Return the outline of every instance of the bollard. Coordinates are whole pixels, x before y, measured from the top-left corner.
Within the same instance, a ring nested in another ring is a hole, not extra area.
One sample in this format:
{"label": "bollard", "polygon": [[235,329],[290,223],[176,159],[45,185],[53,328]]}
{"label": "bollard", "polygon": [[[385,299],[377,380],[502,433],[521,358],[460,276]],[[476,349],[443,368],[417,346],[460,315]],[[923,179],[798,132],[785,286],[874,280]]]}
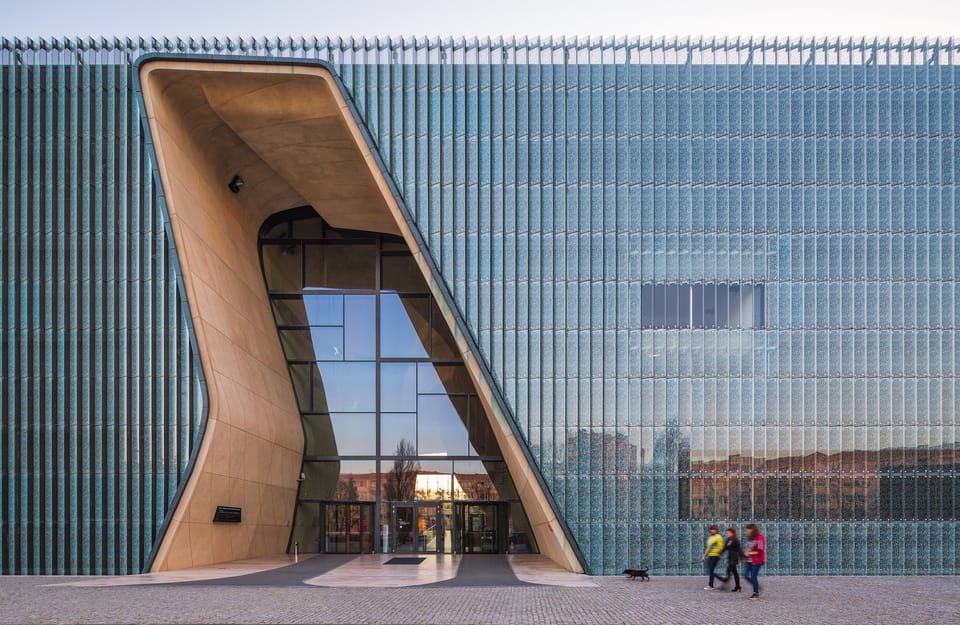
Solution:
{"label": "bollard", "polygon": [[299,551],[299,543],[295,541],[295,554],[294,552],[295,558],[295,563],[299,562],[298,561]]}

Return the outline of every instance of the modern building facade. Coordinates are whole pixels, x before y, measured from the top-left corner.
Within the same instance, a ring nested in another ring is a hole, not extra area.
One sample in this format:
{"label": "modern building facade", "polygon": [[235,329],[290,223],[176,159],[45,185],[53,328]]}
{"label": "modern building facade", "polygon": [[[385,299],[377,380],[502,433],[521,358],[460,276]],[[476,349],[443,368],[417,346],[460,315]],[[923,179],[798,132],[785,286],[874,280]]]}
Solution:
{"label": "modern building facade", "polygon": [[539,551],[569,569],[607,575],[637,564],[673,574],[695,573],[706,526],[760,524],[769,541],[771,573],[958,573],[960,333],[960,43],[952,40],[454,40],[448,39],[0,40],[0,373],[0,531],[3,573],[125,573],[176,568],[285,551],[462,553]]}

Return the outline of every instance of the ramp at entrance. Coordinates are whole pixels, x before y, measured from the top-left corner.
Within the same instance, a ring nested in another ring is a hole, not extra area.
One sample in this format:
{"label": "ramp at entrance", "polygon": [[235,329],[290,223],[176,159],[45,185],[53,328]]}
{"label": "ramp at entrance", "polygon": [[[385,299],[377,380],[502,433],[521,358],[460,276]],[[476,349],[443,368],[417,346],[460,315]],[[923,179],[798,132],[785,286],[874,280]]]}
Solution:
{"label": "ramp at entrance", "polygon": [[454,578],[433,584],[430,587],[482,587],[529,586],[533,585],[518,579],[505,555],[477,555],[462,556],[457,574]]}

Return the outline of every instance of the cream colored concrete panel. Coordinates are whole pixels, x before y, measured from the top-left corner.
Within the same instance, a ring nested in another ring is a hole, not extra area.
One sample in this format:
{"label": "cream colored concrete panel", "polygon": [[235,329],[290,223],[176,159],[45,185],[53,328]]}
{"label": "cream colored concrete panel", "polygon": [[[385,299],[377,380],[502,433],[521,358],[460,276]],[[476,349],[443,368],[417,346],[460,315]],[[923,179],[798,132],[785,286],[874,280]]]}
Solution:
{"label": "cream colored concrete panel", "polygon": [[209,522],[201,522],[193,523],[189,523],[190,531],[190,545],[191,559],[200,562],[213,562],[213,538],[212,527]]}
{"label": "cream colored concrete panel", "polygon": [[[257,246],[259,226],[268,214],[304,203],[303,199],[232,132],[209,107],[199,83],[172,75],[142,73],[144,93],[173,232],[210,395],[210,409],[202,450],[174,517],[154,562],[155,571],[285,551],[284,527],[262,527],[260,534],[273,540],[249,541],[257,529],[265,499],[273,506],[285,507],[287,521],[292,516],[297,471],[278,477],[270,464],[274,447],[296,456],[303,452],[298,413],[286,370],[262,279]],[[239,527],[212,523],[215,505],[235,505],[242,501],[244,520]],[[243,194],[232,194],[225,185],[235,173],[245,178],[247,185]],[[253,413],[259,410],[284,423],[282,427],[262,428]],[[282,432],[282,438],[270,438],[270,432]]]}
{"label": "cream colored concrete panel", "polygon": [[328,117],[340,118],[340,112],[326,81],[308,74],[307,79],[287,73],[281,76],[269,76],[261,72],[246,76],[239,76],[234,72],[224,72],[204,79],[204,91],[211,107],[218,111],[229,111],[230,117],[236,120],[242,130],[271,127],[304,120]]}
{"label": "cream colored concrete panel", "polygon": [[224,86],[223,81],[206,84],[205,90],[214,110],[260,157],[283,176],[332,226],[391,233],[399,233],[396,219],[392,219],[379,189],[349,126],[326,80],[316,76],[302,75],[279,81],[271,75],[269,84],[258,90],[247,84],[243,96],[222,97],[218,90]]}

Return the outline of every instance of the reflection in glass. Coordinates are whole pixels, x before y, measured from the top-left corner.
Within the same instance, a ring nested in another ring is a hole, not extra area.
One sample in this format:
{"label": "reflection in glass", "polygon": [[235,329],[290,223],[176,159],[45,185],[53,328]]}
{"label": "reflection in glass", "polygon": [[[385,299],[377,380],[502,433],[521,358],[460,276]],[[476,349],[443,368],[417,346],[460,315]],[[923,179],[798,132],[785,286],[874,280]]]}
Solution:
{"label": "reflection in glass", "polygon": [[478,460],[474,461],[467,461],[459,460],[454,463],[455,490],[454,499],[474,501],[496,501],[500,499],[494,480],[489,474],[484,462]]}
{"label": "reflection in glass", "polygon": [[396,449],[394,455],[401,456],[391,461],[381,463],[384,497],[385,501],[412,501],[416,495],[416,486],[417,476],[421,468],[421,462],[409,456],[415,455],[415,449],[412,443],[406,440],[401,440]]}
{"label": "reflection in glass", "polygon": [[465,424],[467,420],[467,402],[465,397],[451,397],[444,395],[420,395],[418,405],[418,450],[421,455],[442,455],[451,456],[468,454],[468,436]]}
{"label": "reflection in glass", "polygon": [[381,413],[381,455],[385,456],[398,455],[416,455],[416,448],[414,442],[417,438],[416,430],[417,424],[415,413]]}
{"label": "reflection in glass", "polygon": [[305,268],[304,285],[306,289],[323,288],[329,289],[370,290],[375,288],[375,271],[376,249],[373,244],[354,243],[349,245],[329,244],[309,244],[305,246]]}
{"label": "reflection in glass", "polygon": [[262,249],[262,259],[264,271],[268,288],[272,291],[296,291],[301,289],[300,275],[301,271],[301,254],[299,244],[263,244]]}
{"label": "reflection in glass", "polygon": [[417,373],[417,365],[413,363],[382,363],[380,367],[381,375],[381,410],[395,412],[412,412],[417,410],[417,385],[416,381]]}
{"label": "reflection in glass", "polygon": [[281,330],[280,335],[281,345],[288,360],[314,360],[314,350],[309,330],[301,330]]}
{"label": "reflection in glass", "polygon": [[321,360],[343,360],[343,329],[339,327],[314,327],[309,329],[309,334],[312,345],[312,358],[309,351],[304,350],[304,356],[294,356],[288,352],[287,357],[291,360],[310,360],[314,359]]}
{"label": "reflection in glass", "polygon": [[343,325],[343,295],[324,294],[326,295],[304,295],[302,298],[302,307],[305,308],[307,318],[310,325],[333,326],[338,326]]}
{"label": "reflection in glass", "polygon": [[321,238],[327,233],[327,229],[321,219],[301,219],[290,222],[290,238],[302,238],[306,239]]}
{"label": "reflection in glass", "polygon": [[320,378],[314,380],[314,412],[374,412],[376,408],[376,363],[332,362],[319,362],[317,366]]}
{"label": "reflection in glass", "polygon": [[442,359],[448,359],[459,358],[460,355],[455,343],[453,335],[450,331],[437,303],[433,300],[432,305],[432,317],[431,354],[433,358]]}
{"label": "reflection in glass", "polygon": [[298,501],[295,512],[295,521],[291,540],[300,546],[301,550],[306,553],[316,553],[321,551],[321,530],[320,503]]}
{"label": "reflection in glass", "polygon": [[381,320],[380,324],[381,342],[381,357],[399,357],[422,358],[428,356],[429,334],[429,299],[425,297],[403,297],[393,294],[383,293],[381,297]]}
{"label": "reflection in glass", "polygon": [[368,553],[372,548],[374,524],[373,520],[374,512],[374,504],[343,504],[324,504],[324,553]]}
{"label": "reflection in glass", "polygon": [[499,456],[500,452],[487,416],[478,397],[471,396],[469,402],[469,430],[470,454],[482,456]]}
{"label": "reflection in glass", "polygon": [[260,236],[260,240],[279,239],[284,239],[289,238],[291,225],[289,221],[283,221],[261,229]]}
{"label": "reflection in glass", "polygon": [[330,416],[325,414],[303,414],[302,419],[305,440],[304,457],[337,456],[337,444]]}
{"label": "reflection in glass", "polygon": [[375,436],[371,436],[376,427],[376,414],[348,413],[346,414],[311,414],[303,416],[305,439],[305,456],[349,456],[376,455]]}
{"label": "reflection in glass", "polygon": [[427,393],[473,393],[473,386],[465,367],[461,365],[456,365],[425,363],[420,363],[418,370],[418,392],[422,394]]}
{"label": "reflection in glass", "polygon": [[272,304],[275,318],[277,326],[304,326],[308,325],[307,313],[304,304],[304,299],[300,297],[291,297],[287,298],[277,298],[273,299]]}
{"label": "reflection in glass", "polygon": [[382,282],[381,289],[403,293],[429,293],[428,288],[424,280],[423,275],[411,254],[392,255],[382,256]]}
{"label": "reflection in glass", "polygon": [[376,462],[371,460],[341,460],[339,461],[306,461],[303,465],[304,480],[300,484],[300,499],[328,501],[376,501]]}
{"label": "reflection in glass", "polygon": [[453,463],[449,461],[425,460],[419,462],[420,467],[416,474],[415,485],[415,497],[420,500],[435,501],[451,499],[453,491]]}
{"label": "reflection in glass", "polygon": [[346,360],[373,360],[376,356],[376,295],[349,295],[344,298],[345,321],[344,326],[344,346]]}
{"label": "reflection in glass", "polygon": [[289,368],[291,379],[300,410],[302,412],[312,410],[311,385],[311,373],[312,365],[304,364],[290,364]]}
{"label": "reflection in glass", "polygon": [[508,552],[513,554],[532,553],[538,553],[538,549],[536,539],[526,514],[519,502],[514,501],[509,504],[510,508],[510,517],[512,528],[511,534],[508,538]]}

